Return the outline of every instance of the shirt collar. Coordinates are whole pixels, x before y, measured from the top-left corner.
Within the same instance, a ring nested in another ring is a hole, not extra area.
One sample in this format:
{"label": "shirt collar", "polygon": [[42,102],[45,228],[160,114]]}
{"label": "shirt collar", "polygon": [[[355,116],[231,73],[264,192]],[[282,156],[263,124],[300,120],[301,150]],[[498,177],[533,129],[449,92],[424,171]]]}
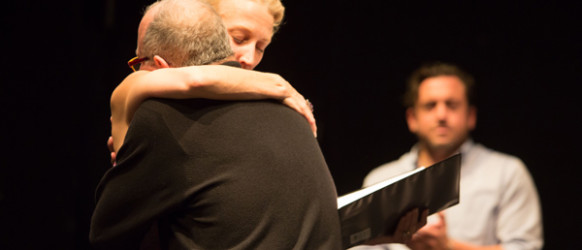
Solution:
{"label": "shirt collar", "polygon": [[[463,155],[462,156],[467,154],[475,144],[472,138],[468,138],[461,146],[457,152],[455,153],[460,153]],[[417,143],[411,148],[410,153],[414,158],[414,159],[413,163],[415,167],[418,165],[419,144]]]}

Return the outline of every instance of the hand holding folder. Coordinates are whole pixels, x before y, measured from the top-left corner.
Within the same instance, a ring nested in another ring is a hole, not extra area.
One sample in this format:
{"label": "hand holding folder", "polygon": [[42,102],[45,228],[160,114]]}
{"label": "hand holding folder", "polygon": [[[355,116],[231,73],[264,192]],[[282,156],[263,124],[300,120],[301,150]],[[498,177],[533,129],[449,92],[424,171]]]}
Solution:
{"label": "hand holding folder", "polygon": [[461,155],[457,154],[431,166],[418,168],[412,171],[345,195],[338,198],[338,209],[341,226],[343,247],[348,248],[362,243],[370,244],[366,241],[385,235],[393,235],[401,218],[407,213],[417,208],[422,209],[427,209],[429,215],[443,210],[458,203],[461,160]]}

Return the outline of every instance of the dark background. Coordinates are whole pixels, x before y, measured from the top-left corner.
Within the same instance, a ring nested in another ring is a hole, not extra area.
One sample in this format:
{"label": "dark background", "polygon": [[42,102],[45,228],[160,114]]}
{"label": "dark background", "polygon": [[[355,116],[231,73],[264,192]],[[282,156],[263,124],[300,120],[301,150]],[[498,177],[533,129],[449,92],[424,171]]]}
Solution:
{"label": "dark background", "polygon": [[[458,64],[475,75],[478,85],[479,120],[473,139],[492,148],[518,156],[527,164],[538,187],[543,207],[546,249],[576,249],[579,245],[581,216],[577,204],[581,196],[580,115],[579,89],[581,84],[581,3],[536,1],[496,4],[483,1],[479,3],[363,1],[322,1],[288,0],[286,23],[277,35],[257,70],[279,73],[314,103],[319,129],[319,140],[340,194],[359,188],[366,173],[380,164],[395,159],[411,147],[415,138],[408,133],[400,100],[405,79],[410,72],[425,61],[440,60]],[[0,249],[90,249],[87,240],[89,222],[94,203],[93,190],[110,163],[105,143],[109,133],[109,96],[116,85],[130,72],[125,63],[134,55],[137,26],[144,6],[152,2],[131,0],[77,1],[26,1],[3,2],[0,102],[2,122],[0,180]]]}

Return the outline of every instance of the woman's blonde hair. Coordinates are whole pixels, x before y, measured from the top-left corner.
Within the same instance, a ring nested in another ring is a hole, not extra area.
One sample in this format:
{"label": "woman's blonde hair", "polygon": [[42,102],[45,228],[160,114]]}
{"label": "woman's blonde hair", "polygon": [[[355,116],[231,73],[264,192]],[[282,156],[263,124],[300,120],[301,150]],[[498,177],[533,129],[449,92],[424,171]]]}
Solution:
{"label": "woman's blonde hair", "polygon": [[[282,3],[281,0],[245,0],[247,1],[251,1],[259,3],[266,6],[268,9],[269,13],[273,16],[274,20],[274,25],[273,29],[275,33],[279,28],[283,21],[284,16],[285,8]],[[204,0],[214,7],[216,11],[220,14],[221,12],[219,7],[221,0]],[[237,0],[240,1],[244,1],[242,0]]]}

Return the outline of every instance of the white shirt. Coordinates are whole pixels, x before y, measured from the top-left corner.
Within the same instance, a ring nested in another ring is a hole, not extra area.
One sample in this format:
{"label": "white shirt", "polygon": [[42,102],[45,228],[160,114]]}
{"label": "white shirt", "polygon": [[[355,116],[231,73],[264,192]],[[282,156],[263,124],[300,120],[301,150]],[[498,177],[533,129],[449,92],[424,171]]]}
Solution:
{"label": "white shirt", "polygon": [[[453,239],[472,244],[481,246],[501,244],[505,250],[519,249],[541,249],[543,245],[543,232],[540,203],[536,188],[530,175],[524,163],[516,157],[491,150],[468,139],[461,147],[462,158],[460,188],[460,203],[446,210],[445,215],[448,236]],[[368,186],[396,175],[412,170],[416,167],[418,149],[415,145],[411,150],[395,161],[383,165],[371,171],[364,180],[364,186]],[[407,249],[402,245],[390,244],[390,249]],[[431,216],[428,221],[434,220],[436,216]],[[384,245],[375,249],[386,249]]]}

